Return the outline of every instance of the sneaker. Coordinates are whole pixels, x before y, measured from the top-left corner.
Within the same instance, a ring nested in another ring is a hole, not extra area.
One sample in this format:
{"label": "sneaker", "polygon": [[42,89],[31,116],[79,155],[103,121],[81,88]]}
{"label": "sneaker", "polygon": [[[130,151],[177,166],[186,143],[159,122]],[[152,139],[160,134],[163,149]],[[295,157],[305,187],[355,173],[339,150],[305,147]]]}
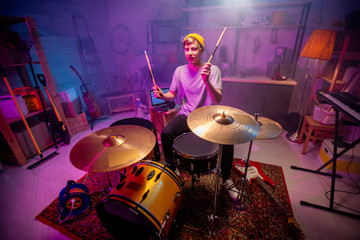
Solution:
{"label": "sneaker", "polygon": [[230,179],[226,179],[228,180],[223,181],[222,185],[227,191],[230,198],[234,201],[236,201],[238,197],[241,197],[238,195],[242,194],[240,192],[235,186],[232,180]]}

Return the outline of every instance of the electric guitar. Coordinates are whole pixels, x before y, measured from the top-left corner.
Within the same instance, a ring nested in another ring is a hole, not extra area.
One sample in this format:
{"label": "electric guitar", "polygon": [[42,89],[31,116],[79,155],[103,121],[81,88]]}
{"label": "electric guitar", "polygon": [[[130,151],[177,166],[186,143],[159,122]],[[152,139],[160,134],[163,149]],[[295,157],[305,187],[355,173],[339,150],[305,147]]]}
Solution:
{"label": "electric guitar", "polygon": [[80,87],[83,97],[83,99],[88,109],[89,113],[90,116],[92,120],[95,120],[101,117],[102,115],[102,113],[98,105],[95,100],[95,99],[88,90],[85,83],[80,75],[72,65],[70,67],[80,79],[82,83],[81,87]]}
{"label": "electric guitar", "polygon": [[[257,182],[265,191],[281,210],[281,212],[287,219],[288,224],[292,228],[299,239],[305,239],[306,237],[300,226],[296,221],[289,211],[282,206],[279,201],[274,195],[272,189],[269,187],[275,188],[275,183],[268,177],[262,172],[260,164],[256,162],[249,160],[249,165],[247,170],[246,177],[250,184]],[[241,159],[234,161],[233,166],[238,173],[243,176],[245,175],[245,161]]]}

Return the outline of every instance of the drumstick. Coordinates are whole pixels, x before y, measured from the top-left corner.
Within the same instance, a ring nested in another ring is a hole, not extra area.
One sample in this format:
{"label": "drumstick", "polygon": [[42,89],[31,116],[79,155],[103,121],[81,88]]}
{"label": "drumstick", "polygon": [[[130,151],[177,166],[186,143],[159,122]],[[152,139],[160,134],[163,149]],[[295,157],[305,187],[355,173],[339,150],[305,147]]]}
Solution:
{"label": "drumstick", "polygon": [[156,86],[153,74],[152,72],[150,63],[147,55],[146,51],[144,51],[148,66],[149,70],[151,74],[152,79],[154,87],[156,87]]}
{"label": "drumstick", "polygon": [[227,28],[228,27],[225,27],[222,33],[219,38],[215,48],[209,59],[207,63],[210,63],[215,53],[222,38]]}

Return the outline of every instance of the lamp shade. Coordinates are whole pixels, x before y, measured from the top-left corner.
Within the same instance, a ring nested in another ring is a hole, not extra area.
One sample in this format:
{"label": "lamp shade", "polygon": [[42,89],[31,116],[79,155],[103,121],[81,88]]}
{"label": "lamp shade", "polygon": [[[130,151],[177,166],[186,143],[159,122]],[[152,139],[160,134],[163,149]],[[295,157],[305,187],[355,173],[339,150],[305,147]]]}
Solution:
{"label": "lamp shade", "polygon": [[323,60],[329,60],[331,59],[335,43],[336,36],[336,32],[332,30],[315,29],[312,33],[310,37],[306,43],[300,55],[300,56],[305,57]]}

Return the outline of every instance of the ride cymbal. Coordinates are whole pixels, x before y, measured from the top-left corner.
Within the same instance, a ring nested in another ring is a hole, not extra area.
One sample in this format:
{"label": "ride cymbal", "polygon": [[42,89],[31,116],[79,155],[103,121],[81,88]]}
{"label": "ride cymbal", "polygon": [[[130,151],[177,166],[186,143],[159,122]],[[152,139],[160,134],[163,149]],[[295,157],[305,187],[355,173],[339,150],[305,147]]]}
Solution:
{"label": "ride cymbal", "polygon": [[232,107],[220,105],[203,106],[195,110],[189,114],[187,121],[189,128],[198,136],[208,141],[220,144],[233,145],[248,142],[255,138],[259,132],[259,126],[253,117],[245,112]]}
{"label": "ride cymbal", "polygon": [[89,172],[105,172],[124,168],[138,162],[148,155],[154,148],[156,141],[154,133],[146,128],[134,125],[120,125],[99,130],[88,135],[75,144],[70,153],[70,162],[77,168]]}
{"label": "ride cymbal", "polygon": [[259,116],[257,119],[260,129],[259,133],[256,138],[257,139],[263,139],[274,138],[281,134],[282,130],[282,126],[278,123],[270,119],[263,117]]}

